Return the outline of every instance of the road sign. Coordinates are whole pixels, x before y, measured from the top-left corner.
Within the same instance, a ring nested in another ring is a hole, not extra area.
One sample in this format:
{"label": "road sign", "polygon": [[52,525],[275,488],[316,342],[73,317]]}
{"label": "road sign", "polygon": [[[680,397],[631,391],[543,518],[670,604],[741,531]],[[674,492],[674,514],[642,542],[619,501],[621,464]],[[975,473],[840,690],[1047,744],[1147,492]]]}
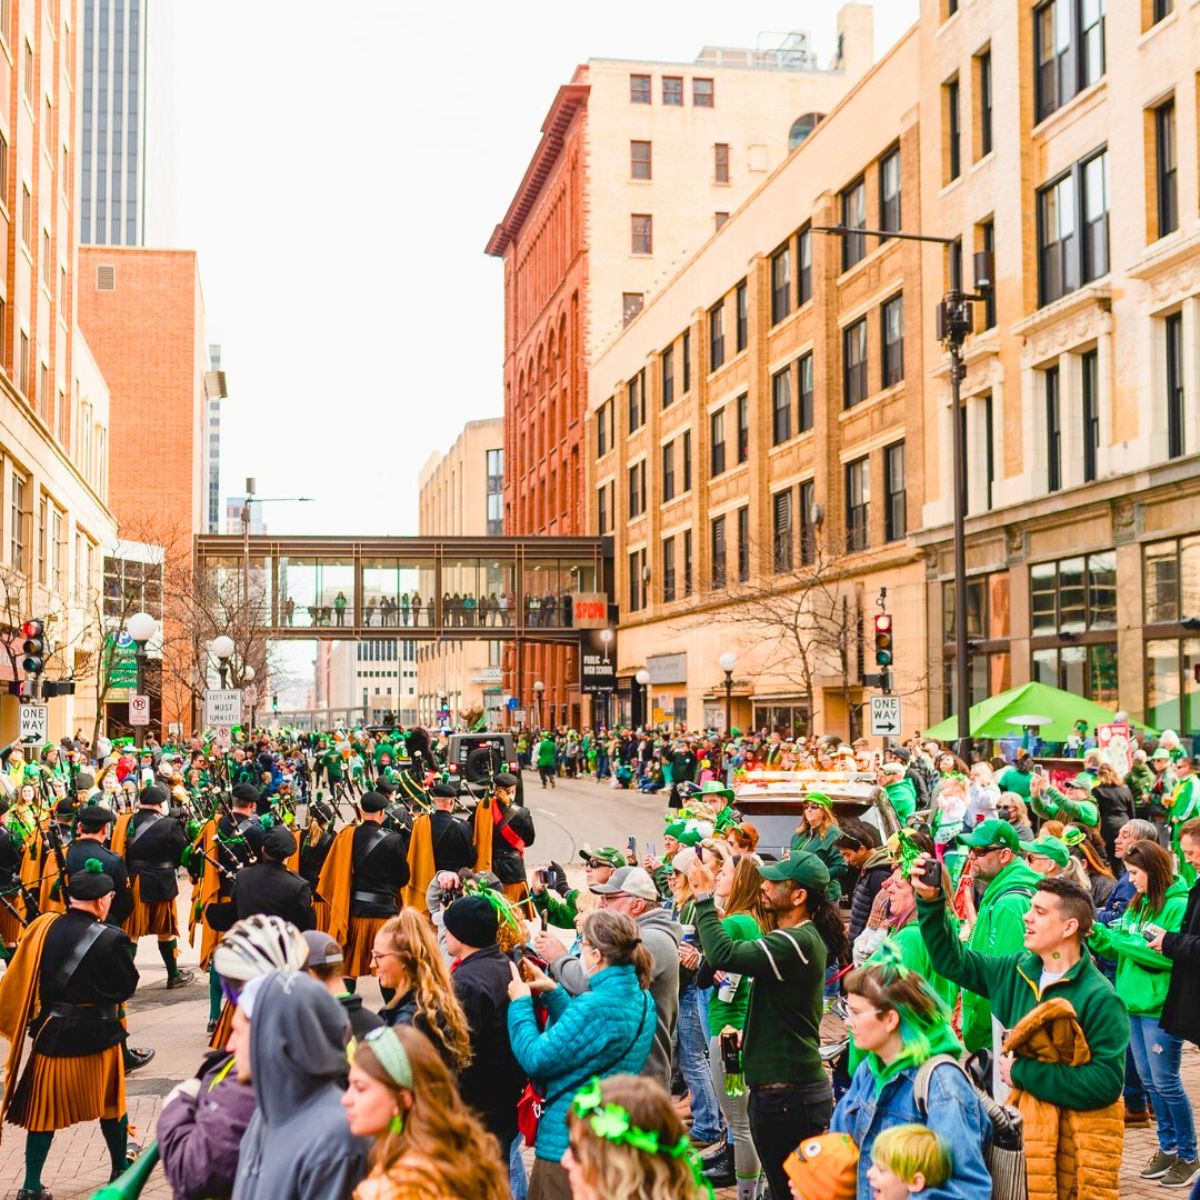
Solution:
{"label": "road sign", "polygon": [[902,728],[902,720],[901,697],[897,695],[872,695],[870,699],[870,733],[874,736],[898,736]]}
{"label": "road sign", "polygon": [[243,704],[243,691],[236,689],[208,691],[205,697],[205,724],[211,727],[230,727],[242,724]]}
{"label": "road sign", "polygon": [[106,641],[106,652],[108,659],[108,685],[110,689],[135,689],[137,685],[137,647],[126,631],[122,630],[115,639],[110,634]]}
{"label": "road sign", "polygon": [[19,708],[20,717],[19,722],[19,737],[21,741],[29,742],[44,741],[48,736],[48,707],[40,704],[22,704]]}
{"label": "road sign", "polygon": [[150,701],[148,696],[134,694],[129,701],[129,714],[128,719],[130,726],[148,726],[150,722]]}
{"label": "road sign", "polygon": [[251,707],[257,706],[257,692],[256,685],[252,684],[243,689],[244,703]]}
{"label": "road sign", "polygon": [[221,750],[226,751],[230,748],[232,740],[231,731],[229,727],[220,726],[215,729],[216,746]]}

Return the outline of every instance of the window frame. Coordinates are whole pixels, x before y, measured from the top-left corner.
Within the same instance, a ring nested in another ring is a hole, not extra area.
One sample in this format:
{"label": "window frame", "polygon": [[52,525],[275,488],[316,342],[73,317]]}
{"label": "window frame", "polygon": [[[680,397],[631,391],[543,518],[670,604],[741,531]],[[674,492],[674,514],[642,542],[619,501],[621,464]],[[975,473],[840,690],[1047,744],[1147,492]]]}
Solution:
{"label": "window frame", "polygon": [[744,393],[737,397],[737,440],[736,461],[738,465],[747,462],[749,458],[750,442],[750,431],[749,398],[748,393]]}
{"label": "window frame", "polygon": [[[630,213],[630,252],[632,256],[645,257],[653,256],[653,215],[646,213]],[[645,247],[639,250],[639,245]]]}
{"label": "window frame", "polygon": [[798,432],[803,433],[815,428],[815,367],[813,350],[803,353],[797,361],[797,402]]}
{"label": "window frame", "polygon": [[885,507],[885,542],[902,541],[907,535],[906,450],[904,438],[883,448]]}
{"label": "window frame", "polygon": [[[671,75],[663,75],[661,82],[661,102],[664,107],[684,107],[684,81],[683,76]],[[671,85],[670,90],[667,85]]]}
{"label": "window frame", "polygon": [[714,143],[714,184],[730,184],[730,147],[728,143]]}
{"label": "window frame", "polygon": [[962,171],[962,149],[961,90],[959,77],[955,75],[943,83],[944,108],[946,127],[946,143],[947,155],[945,164],[946,184],[951,183],[960,178]]}
{"label": "window frame", "polygon": [[772,425],[772,446],[779,446],[790,440],[793,435],[791,421],[792,389],[792,375],[793,363],[789,363],[771,375]]}
{"label": "window frame", "polygon": [[[902,229],[902,181],[901,168],[902,164],[900,147],[897,143],[880,157],[878,171],[879,209],[879,229],[897,232]],[[888,173],[893,163],[895,170],[895,190],[889,194],[888,187]],[[880,243],[890,239],[880,237]]]}
{"label": "window frame", "polygon": [[660,407],[665,410],[675,401],[674,388],[674,344],[672,343],[660,352]]}
{"label": "window frame", "polygon": [[1056,364],[1042,369],[1044,395],[1046,464],[1047,468],[1047,489],[1050,494],[1061,491],[1063,486],[1061,444],[1061,382],[1058,364]]}
{"label": "window frame", "polygon": [[738,546],[738,555],[737,578],[740,583],[748,582],[750,575],[750,562],[749,505],[742,505],[737,510]]}
{"label": "window frame", "polygon": [[652,105],[652,74],[630,73],[630,103]]}
{"label": "window frame", "polygon": [[772,535],[772,559],[773,573],[777,575],[794,570],[794,499],[792,489],[788,487],[771,493]]}
{"label": "window frame", "polygon": [[[904,331],[903,290],[885,300],[880,308],[881,350],[881,388],[885,389],[896,385],[904,380]],[[898,325],[898,335],[889,341],[890,324],[891,318],[894,312],[899,312]]]}
{"label": "window frame", "polygon": [[[1177,111],[1174,94],[1154,108],[1155,166],[1157,237],[1162,238],[1179,228]],[[1169,168],[1163,165],[1169,159]]]}
{"label": "window frame", "polygon": [[715,77],[692,77],[692,107],[715,108]]}
{"label": "window frame", "polygon": [[1186,369],[1184,359],[1183,328],[1183,315],[1180,310],[1163,316],[1164,344],[1165,391],[1167,407],[1167,458],[1172,459],[1183,457],[1186,451]]}
{"label": "window frame", "polygon": [[710,519],[710,545],[711,585],[713,589],[724,589],[727,584],[727,555],[726,514],[722,513]]}
{"label": "window frame", "polygon": [[773,327],[783,321],[791,313],[791,244],[790,239],[772,253],[770,261],[771,291],[771,322]]}
{"label": "window frame", "polygon": [[845,528],[847,553],[861,552],[870,548],[870,459],[868,454],[844,463],[845,503]]}
{"label": "window frame", "polygon": [[726,469],[725,405],[709,413],[710,439],[710,478],[714,478],[724,473]]}
{"label": "window frame", "polygon": [[676,601],[676,568],[675,535],[672,534],[661,539],[660,549],[662,580],[662,601],[665,604]]}
{"label": "window frame", "polygon": [[807,226],[797,233],[797,307],[802,307],[813,298],[812,235],[811,228]]}
{"label": "window frame", "polygon": [[992,54],[990,45],[976,56],[978,65],[977,76],[979,91],[979,111],[980,159],[986,157],[994,149],[993,109],[994,105],[993,88]]}
{"label": "window frame", "polygon": [[[865,175],[860,175],[840,191],[841,224],[848,230],[860,230],[866,228],[867,215]],[[842,235],[842,273],[849,271],[866,257],[866,234],[857,232],[850,232]],[[851,211],[861,206],[861,213]]]}
{"label": "window frame", "polygon": [[1095,482],[1097,478],[1100,431],[1099,406],[1099,370],[1098,349],[1092,348],[1080,354],[1083,463],[1083,483]]}
{"label": "window frame", "polygon": [[[842,365],[843,409],[848,410],[865,401],[870,394],[869,380],[867,376],[869,364],[869,343],[866,314],[842,328]],[[856,362],[851,363],[852,338],[858,342],[861,355]]]}
{"label": "window frame", "polygon": [[719,369],[725,364],[724,326],[724,317],[725,299],[723,298],[708,310],[710,363],[709,367],[710,373]]}
{"label": "window frame", "polygon": [[[630,139],[630,179],[640,181],[651,181],[653,177],[652,150],[652,141],[644,139]],[[645,152],[643,157],[638,153],[642,148]],[[644,173],[638,172],[644,169]]]}
{"label": "window frame", "polygon": [[674,439],[662,445],[660,454],[661,464],[661,494],[663,504],[668,503],[676,498],[674,465],[675,453],[675,444]]}
{"label": "window frame", "polygon": [[742,280],[735,289],[735,354],[745,350],[748,344],[748,285],[746,280]]}

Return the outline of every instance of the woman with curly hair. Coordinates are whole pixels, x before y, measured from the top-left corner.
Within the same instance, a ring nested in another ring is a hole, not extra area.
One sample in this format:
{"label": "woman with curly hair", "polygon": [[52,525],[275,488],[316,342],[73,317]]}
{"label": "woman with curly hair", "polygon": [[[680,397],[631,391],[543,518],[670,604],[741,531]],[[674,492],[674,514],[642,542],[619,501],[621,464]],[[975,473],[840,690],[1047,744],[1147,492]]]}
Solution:
{"label": "woman with curly hair", "polygon": [[428,921],[414,909],[406,908],[382,926],[376,935],[371,953],[372,964],[381,987],[393,989],[395,994],[379,1014],[387,1027],[413,1025],[430,1039],[452,1071],[460,1071],[470,1063],[471,1053],[468,1021],[451,985],[448,967],[440,951]]}
{"label": "woman with curly hair", "polygon": [[569,1145],[562,1161],[569,1177],[572,1200],[606,1200],[620,1196],[640,1200],[701,1200],[712,1195],[703,1177],[701,1163],[665,1089],[651,1078],[617,1074],[602,1081],[594,1079],[574,1096],[568,1118]]}
{"label": "woman with curly hair", "polygon": [[374,1139],[370,1155],[371,1172],[354,1193],[354,1200],[456,1200],[468,1196],[480,1200],[508,1200],[508,1171],[501,1161],[497,1143],[459,1097],[454,1081],[439,1053],[425,1036],[408,1026],[385,1027],[373,1031],[357,1043],[349,1073],[349,1086],[342,1099],[352,1134]]}

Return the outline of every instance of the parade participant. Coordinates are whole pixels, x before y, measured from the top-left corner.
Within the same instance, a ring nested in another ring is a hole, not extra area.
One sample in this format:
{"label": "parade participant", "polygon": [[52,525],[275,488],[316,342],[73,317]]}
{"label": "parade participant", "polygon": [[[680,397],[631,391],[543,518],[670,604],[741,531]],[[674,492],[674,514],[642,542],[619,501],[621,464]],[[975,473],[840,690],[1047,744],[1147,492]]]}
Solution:
{"label": "parade participant", "polygon": [[517,1103],[525,1084],[525,1076],[513,1056],[507,1025],[508,987],[511,980],[509,961],[498,946],[499,920],[497,908],[482,895],[467,895],[451,904],[444,913],[445,944],[452,958],[451,977],[454,991],[464,1011],[470,1033],[471,1061],[460,1073],[459,1090],[464,1102],[481,1115],[485,1126],[500,1143],[502,1161],[507,1162],[511,1146],[517,1135]]}
{"label": "parade participant", "polygon": [[425,892],[431,879],[440,871],[456,872],[475,865],[477,858],[475,842],[469,824],[455,817],[453,812],[458,796],[456,787],[446,782],[433,785],[430,793],[434,808],[433,813],[423,813],[414,819],[408,850],[410,881],[405,894],[405,903],[420,908],[425,906]]}
{"label": "parade participant", "polygon": [[[30,924],[0,982],[0,1035],[10,1041],[0,1119],[26,1129],[25,1178],[17,1200],[51,1200],[40,1179],[56,1131],[80,1122],[98,1120],[110,1157],[112,1179],[125,1170],[128,1126],[121,1046],[125,1036],[117,1010],[136,990],[138,977],[127,936],[106,921],[115,885],[93,858],[75,876],[66,915],[46,913]],[[21,1071],[27,1033],[33,1034],[29,1061]]]}
{"label": "parade participant", "polygon": [[1172,847],[1177,859],[1179,873],[1190,887],[1197,879],[1197,873],[1182,851],[1180,844],[1180,831],[1184,825],[1200,816],[1200,782],[1195,775],[1195,764],[1189,755],[1181,755],[1174,763],[1176,782],[1165,803]]}
{"label": "parade participant", "polygon": [[[524,854],[526,847],[533,844],[535,836],[534,822],[530,810],[516,801],[517,777],[505,771],[495,776],[493,794],[487,807],[477,807],[475,843],[477,853],[474,867],[476,871],[492,870],[500,882],[504,895],[527,916],[534,915],[525,870]],[[485,830],[479,826],[491,816],[491,826]]]}
{"label": "parade participant", "polygon": [[1074,1194],[1109,1200],[1117,1198],[1123,1124],[1121,1096],[1130,1025],[1125,1007],[1083,946],[1093,927],[1093,909],[1089,895],[1075,883],[1060,879],[1039,879],[1025,918],[1024,949],[1016,953],[983,954],[963,944],[948,914],[943,893],[921,882],[928,855],[915,859],[910,876],[918,898],[918,920],[935,970],[973,993],[987,998],[1007,1034],[997,1068],[1001,1080],[1012,1088],[1007,1101],[1022,1113],[1026,1160],[1041,1167],[1029,1171],[1030,1200]]}
{"label": "parade participant", "polygon": [[637,1197],[641,1200],[701,1200],[712,1195],[701,1174],[701,1165],[667,1093],[651,1079],[629,1075],[615,1075],[602,1081],[595,1079],[574,1095],[568,1117],[568,1147],[562,1161],[573,1200],[607,1200],[611,1197]]}
{"label": "parade participant", "polygon": [[470,1108],[459,1097],[453,1077],[425,1037],[411,1029],[402,1027],[374,1031],[358,1043],[353,1054],[348,1090],[341,1099],[352,1135],[374,1139],[370,1154],[371,1173],[354,1191],[354,1200],[437,1200],[461,1197],[482,1200],[508,1200],[508,1172],[494,1143]]}
{"label": "parade participant", "polygon": [[344,958],[341,946],[328,934],[315,930],[308,930],[303,935],[308,948],[308,952],[302,965],[304,971],[323,985],[339,1001],[346,1013],[353,1039],[360,1039],[372,1030],[383,1025],[382,1019],[363,1005],[362,997],[345,991],[342,975]]}
{"label": "parade participant", "polygon": [[921,1124],[891,1126],[880,1134],[872,1146],[871,1163],[865,1178],[874,1200],[908,1200],[909,1196],[940,1192],[953,1177],[955,1157],[951,1146],[933,1130]]}
{"label": "parade participant", "polygon": [[961,1065],[962,1047],[951,1026],[951,1014],[928,983],[917,973],[904,966],[897,950],[884,947],[878,961],[847,976],[847,1023],[853,1043],[863,1057],[833,1115],[830,1130],[848,1134],[860,1149],[858,1177],[859,1195],[869,1195],[868,1175],[875,1141],[889,1126],[916,1123],[926,1125],[956,1149],[953,1165],[937,1194],[949,1200],[989,1200],[992,1181],[982,1152],[991,1135],[991,1123]]}
{"label": "parade participant", "polygon": [[232,905],[236,919],[241,920],[255,914],[280,916],[302,931],[315,927],[311,887],[301,876],[288,869],[286,863],[296,852],[296,839],[287,827],[280,825],[265,832],[260,849],[260,861],[239,869],[233,881]]}
{"label": "parade participant", "polygon": [[535,762],[543,790],[549,785],[552,789],[556,787],[555,769],[556,765],[556,744],[550,731],[543,731],[535,749]]}
{"label": "parade participant", "polygon": [[370,973],[372,941],[382,926],[399,911],[402,890],[409,881],[409,869],[401,836],[383,827],[386,802],[378,792],[367,792],[361,799],[362,821],[345,827],[336,836],[319,877],[317,890],[328,905],[327,932],[344,947],[347,991],[354,991],[358,977]]}
{"label": "parade participant", "polygon": [[697,930],[706,960],[717,970],[733,972],[753,979],[742,1040],[742,1070],[749,1093],[748,1112],[754,1144],[774,1197],[786,1197],[788,1188],[782,1162],[801,1139],[826,1129],[832,1109],[832,1088],[820,1060],[820,1028],[827,961],[850,957],[842,921],[829,897],[829,869],[816,855],[794,850],[788,860],[758,866],[763,905],[776,927],[754,941],[734,941],[722,927],[713,900],[715,881],[711,868],[697,859],[688,872],[695,896]]}
{"label": "parade participant", "polygon": [[411,908],[406,908],[384,923],[375,936],[370,958],[386,1002],[379,1014],[385,1025],[412,1025],[430,1039],[453,1072],[460,1072],[470,1063],[472,1052],[469,1029],[465,1013],[454,992],[447,963],[439,948],[428,920]]}
{"label": "parade participant", "polygon": [[131,882],[132,909],[124,929],[134,944],[142,937],[152,933],[157,937],[160,954],[167,970],[167,988],[171,990],[193,982],[194,972],[189,968],[180,968],[177,959],[178,922],[176,908],[178,892],[177,871],[188,843],[187,836],[179,820],[165,813],[168,797],[163,788],[151,784],[139,793],[137,811],[127,818],[123,829],[118,826],[124,845],[124,854]]}
{"label": "parade participant", "polygon": [[801,820],[791,840],[791,852],[793,856],[803,853],[812,853],[823,862],[830,876],[826,897],[835,904],[841,895],[841,888],[838,880],[846,871],[846,861],[836,846],[841,832],[832,813],[832,799],[822,792],[809,792],[805,795]]}
{"label": "parade participant", "polygon": [[254,917],[233,926],[214,953],[223,989],[230,1001],[218,1046],[204,1058],[197,1073],[168,1092],[155,1126],[161,1163],[176,1200],[224,1200],[231,1194],[238,1163],[239,1144],[255,1110],[254,1089],[238,1078],[233,1053],[225,1046],[231,1037],[233,1012],[239,995],[251,980],[276,971],[296,971],[304,959],[306,947],[298,931],[278,917]]}
{"label": "parade participant", "polygon": [[342,1086],[346,1075],[346,1014],[321,985],[302,974],[278,972],[250,981],[240,994],[230,1041],[238,1080],[253,1087],[257,1105],[240,1145],[232,1200],[342,1200],[366,1174],[367,1143],[351,1133],[341,1113]]}
{"label": "parade participant", "polygon": [[[586,916],[582,931],[582,960],[589,987],[582,994],[572,997],[552,979],[529,963],[530,983],[524,982],[514,965],[510,969],[508,1028],[515,1059],[531,1078],[541,1083],[542,1113],[536,1132],[534,1168],[530,1179],[529,1200],[567,1200],[571,1188],[562,1161],[568,1145],[567,1117],[573,1095],[591,1077],[640,1072],[646,1064],[655,1038],[655,1004],[649,988],[653,962],[636,923],[624,913],[601,909]],[[540,1033],[531,996],[536,990],[550,1015],[550,1021]]]}
{"label": "parade participant", "polygon": [[[534,872],[530,886],[534,908],[547,924],[574,931],[578,914],[578,903],[581,893],[579,889],[570,889],[561,899],[553,888],[547,886],[546,871],[540,870]],[[584,863],[586,885],[590,888],[593,884],[608,882],[614,871],[626,865],[624,853],[614,847],[604,846],[593,848],[585,844],[580,850],[580,857]]]}
{"label": "parade participant", "polygon": [[229,853],[225,853],[226,865],[237,867],[249,865],[258,860],[266,830],[259,819],[258,810],[260,791],[253,783],[242,782],[234,785],[230,794],[230,812],[222,815],[217,821],[217,832],[222,842],[236,861],[229,862]]}

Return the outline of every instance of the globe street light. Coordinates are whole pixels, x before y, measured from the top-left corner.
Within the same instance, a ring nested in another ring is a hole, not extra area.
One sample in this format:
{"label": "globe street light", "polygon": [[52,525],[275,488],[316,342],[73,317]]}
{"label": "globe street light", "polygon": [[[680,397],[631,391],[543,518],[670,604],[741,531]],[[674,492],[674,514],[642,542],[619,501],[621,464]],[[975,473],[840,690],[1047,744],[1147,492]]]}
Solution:
{"label": "globe street light", "polygon": [[545,686],[544,681],[538,680],[534,682],[533,687],[535,694],[535,728],[541,730],[542,712],[541,701]]}
{"label": "globe street light", "polygon": [[728,651],[720,656],[718,662],[725,676],[725,716],[726,720],[725,729],[726,736],[730,735],[732,727],[731,713],[732,701],[732,674],[737,662],[737,656],[733,653]]}
{"label": "globe street light", "polygon": [[643,691],[642,705],[643,711],[643,718],[642,723],[643,727],[648,727],[650,723],[649,719],[650,713],[648,687],[651,679],[650,674],[646,668],[642,668],[636,673],[635,678],[636,682],[642,687]]}
{"label": "globe street light", "polygon": [[[143,696],[144,684],[145,645],[157,635],[159,628],[158,620],[144,611],[140,611],[127,618],[126,630],[136,646],[135,662],[136,666],[136,695]],[[139,725],[135,731],[135,743],[139,748],[143,743],[145,726]]]}
{"label": "globe street light", "polygon": [[211,654],[217,659],[221,686],[224,691],[228,686],[228,675],[229,661],[235,651],[235,644],[232,638],[226,635],[220,635],[212,640],[209,647]]}

